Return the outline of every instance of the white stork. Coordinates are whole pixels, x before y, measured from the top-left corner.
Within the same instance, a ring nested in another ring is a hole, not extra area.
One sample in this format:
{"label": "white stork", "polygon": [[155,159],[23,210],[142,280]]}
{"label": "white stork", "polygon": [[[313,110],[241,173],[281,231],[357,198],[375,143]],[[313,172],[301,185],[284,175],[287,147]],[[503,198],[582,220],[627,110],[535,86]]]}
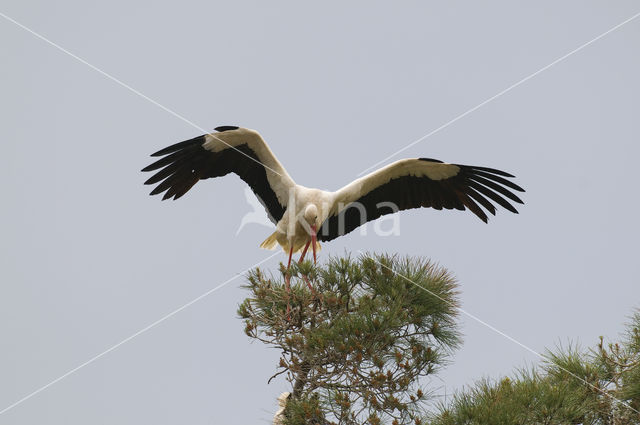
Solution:
{"label": "white stork", "polygon": [[510,202],[523,203],[512,191],[525,192],[522,188],[508,179],[515,176],[496,169],[447,163],[429,158],[416,158],[399,160],[356,180],[334,192],[304,187],[295,183],[259,134],[253,130],[231,126],[222,126],[215,129],[217,133],[207,134],[175,144],[151,155],[161,158],[141,171],[158,171],[144,184],[158,184],[150,195],[164,193],[163,199],[178,199],[200,180],[235,173],[248,184],[265,208],[270,219],[276,226],[276,231],[261,244],[262,248],[273,249],[279,244],[289,255],[289,266],[294,252],[302,251],[301,262],[311,243],[315,262],[317,241],[329,241],[348,233],[366,222],[387,214],[411,208],[430,207],[438,210],[447,209],[469,210],[485,222],[489,221],[485,210],[494,215],[497,210],[491,201],[514,213],[518,213]]}
{"label": "white stork", "polygon": [[278,404],[279,408],[277,412],[275,413],[273,421],[273,425],[283,425],[285,419],[284,412],[286,408],[288,402],[291,397],[291,392],[283,392],[277,399]]}

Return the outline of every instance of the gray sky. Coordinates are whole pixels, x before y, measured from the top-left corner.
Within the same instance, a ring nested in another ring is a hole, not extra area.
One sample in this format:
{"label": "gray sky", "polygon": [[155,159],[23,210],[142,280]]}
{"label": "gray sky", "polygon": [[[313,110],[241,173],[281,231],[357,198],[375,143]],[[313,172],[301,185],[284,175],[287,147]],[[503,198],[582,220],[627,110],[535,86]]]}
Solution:
{"label": "gray sky", "polygon": [[[132,2],[32,1],[3,0],[0,11],[206,129],[227,124],[258,129],[298,184],[334,190],[355,178],[356,174],[639,12],[637,1],[439,2],[325,2],[313,6],[295,2]],[[202,182],[175,204],[150,197],[140,169],[149,163],[148,153],[201,132],[0,17],[3,64],[0,68],[0,182],[2,189],[0,264],[0,411],[271,254],[257,247],[271,229],[251,224],[235,237],[241,216],[250,210],[238,177]],[[640,96],[640,17],[404,152],[396,158],[423,156],[508,170],[527,191],[520,216],[501,211],[487,226],[469,213],[418,210],[402,213],[400,236],[382,238],[357,232],[325,245],[321,257],[360,249],[426,256],[451,270],[460,281],[463,308],[538,352],[573,339],[592,346],[600,335],[615,337],[639,301],[637,164]],[[241,277],[1,415],[0,424],[231,424],[268,423],[286,382],[265,383],[276,367],[277,352],[249,342],[234,311],[245,295]],[[449,393],[482,377],[499,377],[537,357],[482,325],[462,317],[465,344],[433,386]],[[279,255],[264,264],[273,270],[284,257]]]}

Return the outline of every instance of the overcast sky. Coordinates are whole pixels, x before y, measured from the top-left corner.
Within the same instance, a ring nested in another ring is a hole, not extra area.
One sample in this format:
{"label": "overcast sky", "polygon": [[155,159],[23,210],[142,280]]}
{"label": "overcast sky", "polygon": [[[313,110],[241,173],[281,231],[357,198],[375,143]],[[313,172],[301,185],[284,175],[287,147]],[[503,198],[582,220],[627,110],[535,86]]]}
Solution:
{"label": "overcast sky", "polygon": [[[244,197],[244,184],[235,176],[202,182],[176,203],[149,197],[140,169],[149,163],[149,153],[201,133],[219,125],[238,125],[259,130],[297,183],[335,191],[362,171],[640,12],[635,1],[574,1],[392,2],[226,2],[32,1],[2,0],[0,11],[185,118],[180,119],[0,16],[2,63],[0,70],[0,183],[2,191],[0,261],[0,411],[22,399],[224,282],[228,284],[1,414],[0,424],[247,424],[270,422],[285,380],[266,385],[277,364],[277,352],[249,341],[235,312],[244,295],[241,273],[274,253],[257,248],[272,229],[251,223],[236,236],[241,217],[252,209]],[[489,166],[512,172],[527,191],[519,216],[502,211],[486,225],[469,213],[417,210],[401,213],[399,236],[354,233],[324,245],[320,258],[363,250],[429,257],[453,272],[460,283],[462,308],[539,353],[571,339],[589,347],[601,334],[615,339],[632,310],[640,306],[637,162],[640,131],[640,22],[637,18],[394,157],[433,157],[449,162]],[[538,360],[535,355],[476,321],[461,316],[464,343],[451,365],[429,384],[443,395],[483,377],[498,377]],[[273,270],[285,256],[277,255],[262,265]]]}

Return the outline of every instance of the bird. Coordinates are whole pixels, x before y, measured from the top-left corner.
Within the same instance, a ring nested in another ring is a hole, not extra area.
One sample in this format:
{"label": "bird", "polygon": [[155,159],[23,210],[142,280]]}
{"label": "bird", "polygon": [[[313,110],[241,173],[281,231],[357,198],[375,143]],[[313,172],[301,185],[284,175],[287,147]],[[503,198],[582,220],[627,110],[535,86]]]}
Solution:
{"label": "bird", "polygon": [[283,425],[285,417],[284,414],[288,401],[291,396],[291,392],[283,392],[277,399],[279,407],[278,411],[274,414],[273,425]]}
{"label": "bird", "polygon": [[398,160],[355,180],[336,191],[328,191],[306,187],[295,183],[258,132],[247,128],[226,125],[218,127],[213,132],[177,143],[155,152],[151,157],[162,157],[144,168],[143,172],[156,171],[144,184],[155,186],[150,195],[163,194],[162,199],[179,199],[189,191],[198,181],[234,173],[247,183],[265,209],[270,220],[276,225],[276,230],[259,245],[266,249],[275,249],[279,245],[288,255],[288,268],[291,264],[293,254],[302,251],[299,262],[303,260],[311,244],[315,264],[320,242],[327,242],[347,234],[367,222],[398,211],[422,207],[440,210],[468,210],[484,222],[488,222],[488,214],[496,215],[496,205],[514,213],[519,213],[512,204],[524,204],[514,192],[525,191],[511,180],[514,176],[498,169],[449,163],[429,158],[409,158]]}

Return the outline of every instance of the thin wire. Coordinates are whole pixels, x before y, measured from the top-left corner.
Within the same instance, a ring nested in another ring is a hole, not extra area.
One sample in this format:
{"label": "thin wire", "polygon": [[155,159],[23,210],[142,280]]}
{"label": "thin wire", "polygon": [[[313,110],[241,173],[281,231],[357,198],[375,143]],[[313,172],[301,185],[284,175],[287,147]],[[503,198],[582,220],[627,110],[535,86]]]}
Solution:
{"label": "thin wire", "polygon": [[[33,30],[1,12],[0,16],[16,25],[57,49],[68,55],[121,86],[195,128],[207,134],[278,175],[282,175],[260,161],[250,156],[207,131],[188,119],[137,90],[108,73],[95,66]],[[481,103],[425,135],[361,172],[359,176],[387,160],[408,149],[456,122],[462,118],[494,100],[569,57],[640,16],[639,12],[630,18],[615,26],[593,39],[561,57]],[[121,341],[117,344],[97,355],[0,411],[0,415],[15,407],[63,379],[95,361],[164,321],[231,282],[239,276],[235,276],[161,318],[144,328]],[[454,308],[528,351],[541,358],[546,359],[543,355],[461,308],[454,305]],[[638,413],[640,412],[623,401],[619,400],[571,372],[559,366],[559,368],[621,404]],[[372,258],[376,262],[422,289],[446,302],[448,302],[430,291]],[[268,257],[245,271],[257,266],[279,254],[279,252]]]}
{"label": "thin wire", "polygon": [[10,410],[33,397],[46,389],[99,359],[114,350],[158,325],[211,294],[222,288],[234,280],[243,275],[251,269],[260,265],[281,253],[279,251],[262,260],[239,274],[230,278],[224,282],[169,313],[107,349],[67,372],[18,400],[0,411],[0,415]]}
{"label": "thin wire", "polygon": [[[369,258],[378,264],[383,267],[404,279],[433,296],[437,298],[451,306],[455,309],[474,320],[502,336],[540,358],[547,361],[550,359],[498,329],[458,306],[454,303],[441,297],[435,293],[427,289],[405,276],[392,269],[371,256],[360,250],[360,254]],[[556,364],[557,367],[592,388],[622,405],[639,414],[640,412],[631,406],[626,402],[618,399],[605,391],[599,388],[572,372],[561,366]]]}
{"label": "thin wire", "polygon": [[[255,159],[207,131],[178,113],[149,97],[110,74],[104,71],[33,30],[5,14],[0,11],[0,16],[57,49],[80,62],[133,93],[139,96],[197,129],[207,134],[250,159],[260,164],[271,171],[281,176],[281,174],[256,159]],[[112,351],[163,322],[188,307],[228,284],[240,275],[231,278],[219,285],[140,330],[99,354],[95,356],[45,385],[18,400],[0,411],[0,415],[12,409],[53,385],[97,360]],[[242,274],[276,256],[280,253],[277,252],[242,272]]]}
{"label": "thin wire", "polygon": [[276,174],[284,178],[284,176],[272,168],[219,138],[214,134],[210,133],[190,120],[171,109],[165,106],[115,77],[92,64],[35,31],[3,13],[0,11],[0,16],[18,26],[36,37],[80,62],[102,75],[133,93],[146,100],[177,118],[197,129],[202,132],[221,142],[232,149]]}
{"label": "thin wire", "polygon": [[357,176],[358,178],[368,171],[404,151],[425,140],[431,136],[450,126],[452,124],[498,98],[550,68],[566,59],[607,35],[639,17],[640,12],[636,14],[575,49],[557,59],[533,73],[510,86],[472,108],[454,118],[423,136],[369,167],[360,172]]}

